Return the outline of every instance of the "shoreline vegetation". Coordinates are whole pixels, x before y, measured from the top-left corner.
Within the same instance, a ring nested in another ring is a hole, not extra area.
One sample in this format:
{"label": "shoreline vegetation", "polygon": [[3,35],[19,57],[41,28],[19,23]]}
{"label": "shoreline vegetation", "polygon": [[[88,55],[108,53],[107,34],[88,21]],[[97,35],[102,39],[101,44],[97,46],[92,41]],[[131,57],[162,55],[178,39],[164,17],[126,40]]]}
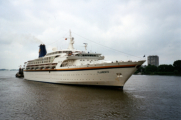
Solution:
{"label": "shoreline vegetation", "polygon": [[20,69],[0,69],[0,71],[18,71]]}
{"label": "shoreline vegetation", "polygon": [[135,73],[133,74],[136,75],[168,75],[181,76],[181,60],[178,60],[174,61],[173,65],[169,64],[171,65],[163,64],[158,66],[158,67],[154,65],[150,65],[150,64],[147,66],[143,66],[139,67]]}

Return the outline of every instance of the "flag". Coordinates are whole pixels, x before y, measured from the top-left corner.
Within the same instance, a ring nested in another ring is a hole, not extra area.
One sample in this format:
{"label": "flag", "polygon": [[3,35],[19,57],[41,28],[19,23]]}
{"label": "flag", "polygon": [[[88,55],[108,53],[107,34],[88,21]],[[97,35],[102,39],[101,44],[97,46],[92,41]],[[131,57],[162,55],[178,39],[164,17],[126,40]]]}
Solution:
{"label": "flag", "polygon": [[67,40],[67,38],[64,39]]}

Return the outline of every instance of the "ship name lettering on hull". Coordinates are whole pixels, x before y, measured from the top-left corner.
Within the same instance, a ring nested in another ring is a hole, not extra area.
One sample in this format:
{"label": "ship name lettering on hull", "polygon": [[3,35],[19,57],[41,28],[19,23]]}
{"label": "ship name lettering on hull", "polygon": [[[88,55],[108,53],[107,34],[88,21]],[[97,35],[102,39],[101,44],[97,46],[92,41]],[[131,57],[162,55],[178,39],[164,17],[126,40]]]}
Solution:
{"label": "ship name lettering on hull", "polygon": [[109,71],[97,71],[97,73],[101,74],[102,73],[109,73]]}

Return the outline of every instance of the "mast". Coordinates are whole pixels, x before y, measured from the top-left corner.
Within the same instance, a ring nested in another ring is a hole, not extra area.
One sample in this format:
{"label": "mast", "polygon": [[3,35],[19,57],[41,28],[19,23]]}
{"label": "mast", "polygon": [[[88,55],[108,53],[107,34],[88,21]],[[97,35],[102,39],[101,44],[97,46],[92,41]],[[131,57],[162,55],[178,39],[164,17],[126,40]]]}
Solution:
{"label": "mast", "polygon": [[74,45],[74,39],[71,35],[71,30],[69,30],[70,36],[70,41],[68,49],[73,50],[74,50],[73,43]]}
{"label": "mast", "polygon": [[87,43],[83,43],[85,44],[84,48],[85,46],[85,51],[87,54]]}

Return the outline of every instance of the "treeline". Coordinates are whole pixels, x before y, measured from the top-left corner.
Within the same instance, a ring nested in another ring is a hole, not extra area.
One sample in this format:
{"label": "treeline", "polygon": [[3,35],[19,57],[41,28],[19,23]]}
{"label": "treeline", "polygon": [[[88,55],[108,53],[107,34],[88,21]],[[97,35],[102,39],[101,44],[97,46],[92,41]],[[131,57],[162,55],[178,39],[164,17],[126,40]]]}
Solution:
{"label": "treeline", "polygon": [[167,64],[159,65],[158,67],[153,65],[143,66],[142,66],[139,68],[138,69],[135,73],[136,74],[151,75],[181,75],[181,60],[176,60],[178,61],[174,61],[173,65],[165,65]]}

